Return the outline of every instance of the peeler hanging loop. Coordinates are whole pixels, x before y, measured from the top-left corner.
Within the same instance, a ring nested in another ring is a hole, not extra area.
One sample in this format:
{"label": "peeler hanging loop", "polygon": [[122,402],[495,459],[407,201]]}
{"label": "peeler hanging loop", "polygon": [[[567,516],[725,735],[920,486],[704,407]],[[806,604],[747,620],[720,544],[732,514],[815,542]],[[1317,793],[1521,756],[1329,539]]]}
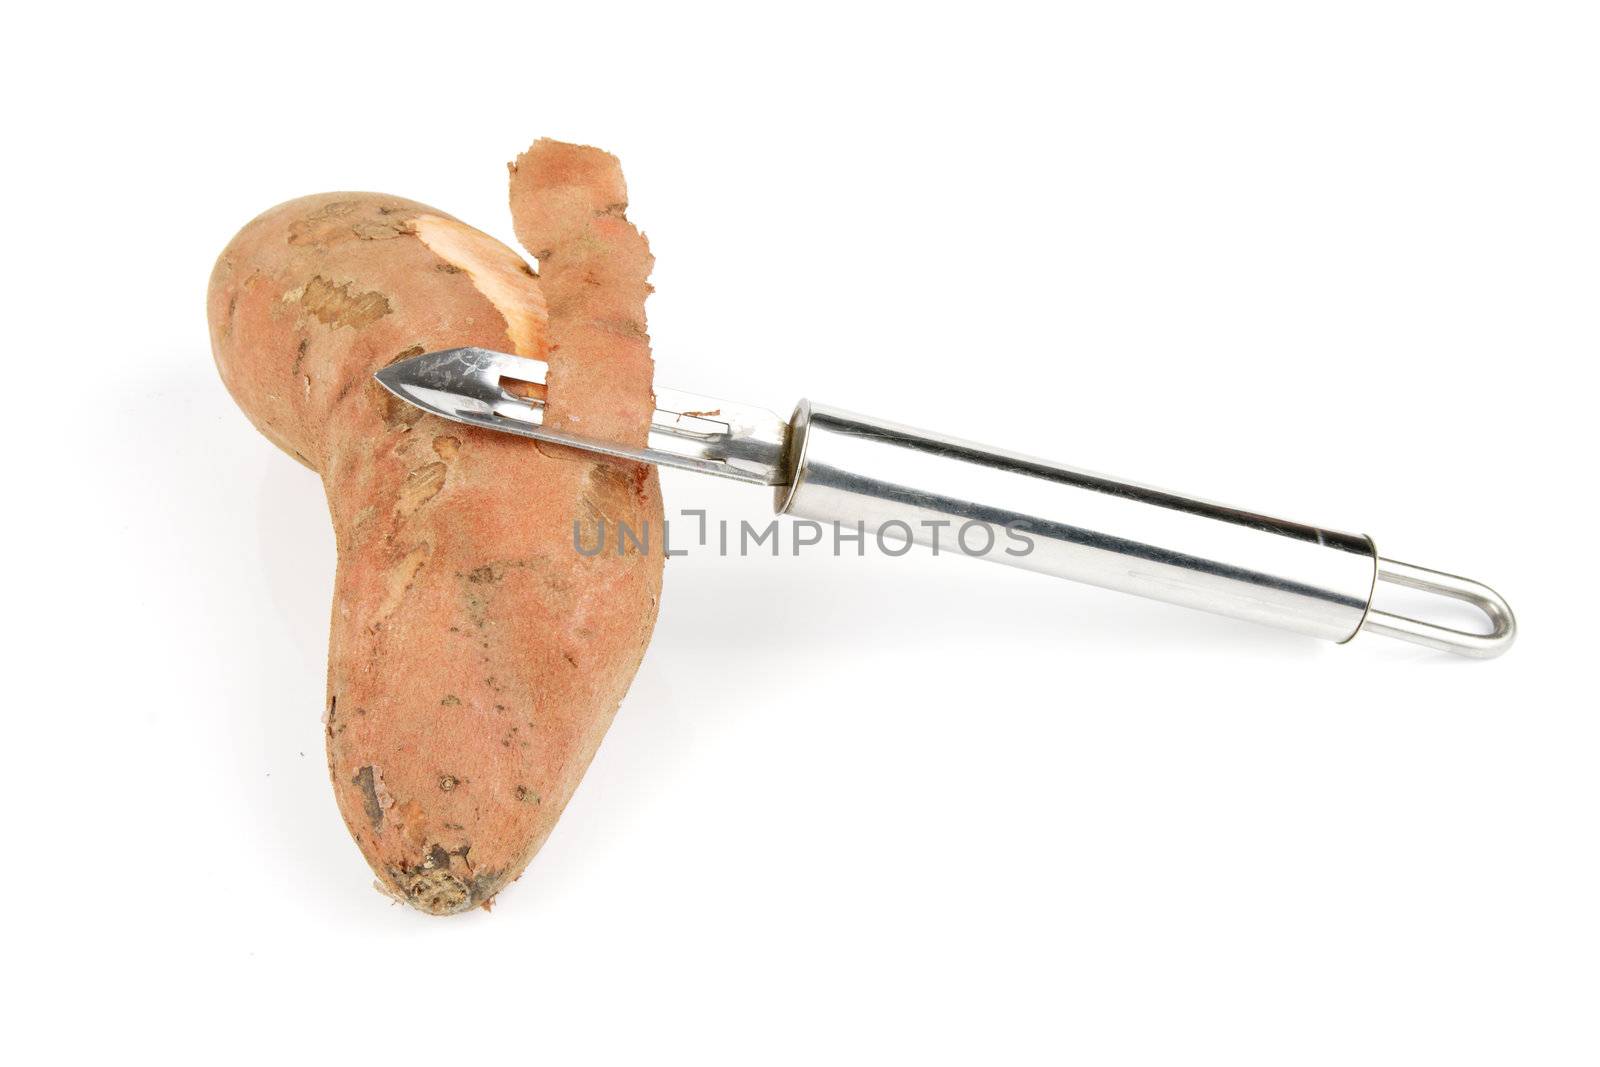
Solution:
{"label": "peeler hanging loop", "polygon": [[1516,636],[1515,617],[1504,599],[1485,585],[1465,578],[1380,557],[1377,562],[1377,580],[1464,602],[1478,608],[1491,622],[1491,631],[1486,634],[1476,634],[1370,608],[1360,628],[1360,632],[1369,632],[1464,656],[1487,659],[1500,655],[1510,647]]}

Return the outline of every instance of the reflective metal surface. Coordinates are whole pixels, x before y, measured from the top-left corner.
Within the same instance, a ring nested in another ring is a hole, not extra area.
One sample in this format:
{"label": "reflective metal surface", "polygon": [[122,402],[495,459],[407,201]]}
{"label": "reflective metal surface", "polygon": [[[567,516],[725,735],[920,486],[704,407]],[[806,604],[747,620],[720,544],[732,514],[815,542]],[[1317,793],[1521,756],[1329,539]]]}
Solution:
{"label": "reflective metal surface", "polygon": [[1371,608],[1362,625],[1362,631],[1395,638],[1434,649],[1477,658],[1494,658],[1509,649],[1516,636],[1516,622],[1509,605],[1490,588],[1472,580],[1384,558],[1379,558],[1377,580],[1470,604],[1483,613],[1491,627],[1487,633],[1477,634]]}
{"label": "reflective metal surface", "polygon": [[[865,522],[870,530],[901,522],[919,544],[941,532],[946,546],[967,523],[989,528],[994,546],[983,558],[1111,589],[1339,641],[1353,637],[1364,619],[1375,579],[1376,555],[1367,537],[1319,529],[1190,498],[822,406],[802,403],[793,422],[791,485],[777,490],[779,511],[820,521]],[[969,540],[979,545],[989,539],[974,532]]]}
{"label": "reflective metal surface", "polygon": [[[477,348],[459,348],[412,357],[379,371],[376,378],[399,397],[448,419],[600,453],[775,487],[779,513],[856,527],[1081,582],[1342,642],[1363,631],[1483,659],[1503,653],[1515,639],[1515,619],[1502,597],[1478,582],[1379,558],[1369,538],[1273,518],[803,401],[788,425],[768,410],[661,388],[646,449],[595,441],[543,428],[544,400],[508,391],[505,379],[543,385],[547,366],[539,361]],[[1485,614],[1490,630],[1479,635],[1370,607],[1378,580],[1474,605]]]}
{"label": "reflective metal surface", "polygon": [[544,400],[512,393],[502,384],[503,378],[544,386],[548,366],[541,361],[480,348],[468,347],[431,352],[396,362],[374,375],[393,394],[430,412],[460,422],[603,454],[700,472],[761,485],[774,485],[781,474],[781,459],[787,437],[787,425],[769,410],[668,389],[656,389],[656,406],[646,448],[636,448],[580,437],[543,428]]}

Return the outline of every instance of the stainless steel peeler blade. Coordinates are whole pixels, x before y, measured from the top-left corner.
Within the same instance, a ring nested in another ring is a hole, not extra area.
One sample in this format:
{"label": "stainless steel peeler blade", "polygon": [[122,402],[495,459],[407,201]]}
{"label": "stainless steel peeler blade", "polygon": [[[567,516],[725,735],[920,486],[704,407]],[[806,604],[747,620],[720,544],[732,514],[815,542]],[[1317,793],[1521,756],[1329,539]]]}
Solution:
{"label": "stainless steel peeler blade", "polygon": [[545,427],[543,400],[510,392],[502,384],[506,379],[545,386],[547,365],[541,361],[479,348],[468,347],[431,352],[396,362],[375,374],[378,381],[395,395],[427,411],[452,420],[607,455],[699,472],[761,485],[776,485],[781,476],[781,457],[788,433],[785,422],[769,410],[667,389],[656,389],[656,410],[645,449],[588,439]]}

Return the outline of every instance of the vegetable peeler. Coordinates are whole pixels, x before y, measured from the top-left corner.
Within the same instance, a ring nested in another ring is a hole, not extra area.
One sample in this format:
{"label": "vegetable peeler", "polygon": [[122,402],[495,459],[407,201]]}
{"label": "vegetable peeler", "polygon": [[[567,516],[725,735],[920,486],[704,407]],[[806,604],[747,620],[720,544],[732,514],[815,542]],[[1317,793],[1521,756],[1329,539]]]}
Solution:
{"label": "vegetable peeler", "polygon": [[[379,383],[402,399],[446,419],[602,454],[773,487],[776,513],[876,532],[891,528],[919,544],[935,544],[956,529],[984,534],[982,550],[962,552],[1059,577],[1343,643],[1366,631],[1465,656],[1488,659],[1507,651],[1516,634],[1515,618],[1503,598],[1479,582],[1381,557],[1371,538],[1282,520],[802,400],[788,421],[766,409],[660,388],[646,448],[627,447],[544,427],[544,400],[506,389],[506,381],[544,386],[547,366],[534,359],[469,346],[400,359],[376,374]],[[1379,581],[1466,603],[1483,612],[1490,628],[1479,634],[1376,609],[1372,602]]]}

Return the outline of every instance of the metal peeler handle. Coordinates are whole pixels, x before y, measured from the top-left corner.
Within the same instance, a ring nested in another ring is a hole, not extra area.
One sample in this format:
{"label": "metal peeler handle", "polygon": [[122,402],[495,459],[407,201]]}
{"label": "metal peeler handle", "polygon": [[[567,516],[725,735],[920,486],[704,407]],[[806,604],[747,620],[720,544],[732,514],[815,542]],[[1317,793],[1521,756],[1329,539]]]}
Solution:
{"label": "metal peeler handle", "polygon": [[[894,534],[921,544],[959,545],[962,553],[1102,587],[1342,642],[1365,630],[1457,654],[1485,658],[1505,652],[1515,636],[1515,619],[1502,597],[1477,582],[1380,558],[1370,538],[1289,522],[803,401],[791,421],[776,505],[778,513]],[[1480,609],[1490,622],[1490,632],[1479,635],[1372,609],[1378,580],[1466,602]]]}

